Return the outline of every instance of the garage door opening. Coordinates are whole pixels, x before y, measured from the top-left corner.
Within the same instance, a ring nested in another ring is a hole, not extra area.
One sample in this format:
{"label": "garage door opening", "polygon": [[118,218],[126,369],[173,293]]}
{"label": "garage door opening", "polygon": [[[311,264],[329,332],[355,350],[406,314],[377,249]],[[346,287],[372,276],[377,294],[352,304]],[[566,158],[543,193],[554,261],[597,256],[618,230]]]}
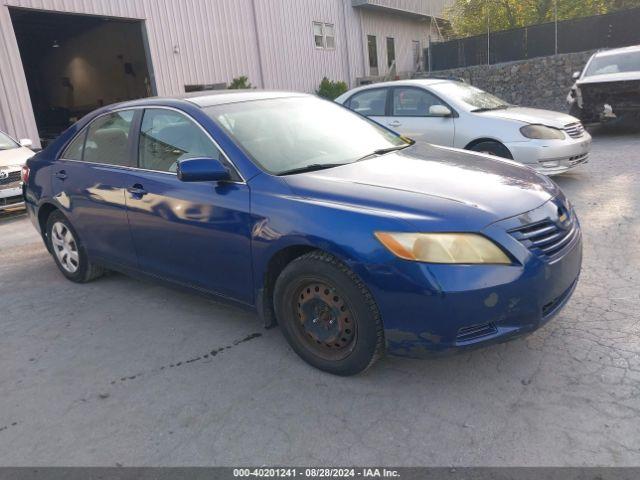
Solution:
{"label": "garage door opening", "polygon": [[82,116],[102,106],[117,102],[150,96],[155,93],[147,51],[144,24],[140,21],[109,18],[95,16],[66,14],[11,8],[10,13],[20,52],[41,142],[43,147]]}

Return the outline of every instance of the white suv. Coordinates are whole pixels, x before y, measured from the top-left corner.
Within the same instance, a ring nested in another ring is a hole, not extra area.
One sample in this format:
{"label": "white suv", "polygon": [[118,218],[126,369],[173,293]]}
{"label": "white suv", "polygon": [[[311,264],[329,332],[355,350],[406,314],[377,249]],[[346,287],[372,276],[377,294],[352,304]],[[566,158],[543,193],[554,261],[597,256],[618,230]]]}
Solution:
{"label": "white suv", "polygon": [[33,156],[34,152],[28,148],[32,145],[30,140],[24,139],[19,142],[13,139],[4,132],[0,131],[0,212],[12,208],[21,206],[23,202],[21,183],[21,170],[27,159]]}
{"label": "white suv", "polygon": [[512,159],[548,175],[559,174],[588,161],[592,138],[578,119],[566,114],[552,111],[514,106],[486,92],[460,81],[437,79],[422,79],[379,83],[356,88],[338,97],[336,101],[407,137],[439,145],[477,151]]}

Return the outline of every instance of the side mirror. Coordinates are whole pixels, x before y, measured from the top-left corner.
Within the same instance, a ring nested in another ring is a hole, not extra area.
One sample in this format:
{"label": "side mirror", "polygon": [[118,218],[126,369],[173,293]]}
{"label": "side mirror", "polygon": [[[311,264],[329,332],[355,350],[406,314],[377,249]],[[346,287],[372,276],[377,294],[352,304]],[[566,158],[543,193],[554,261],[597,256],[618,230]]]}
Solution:
{"label": "side mirror", "polygon": [[229,171],[219,160],[211,158],[193,158],[183,160],[178,163],[177,172],[178,179],[184,182],[217,182],[231,179]]}
{"label": "side mirror", "polygon": [[429,115],[435,117],[449,117],[452,115],[452,111],[447,107],[443,105],[432,105],[429,109]]}
{"label": "side mirror", "polygon": [[33,143],[31,139],[25,138],[24,139],[20,139],[19,142],[20,146],[24,147],[29,148],[33,146]]}
{"label": "side mirror", "polygon": [[574,73],[573,71],[572,78],[574,80],[578,80],[581,74],[581,71],[575,71]]}

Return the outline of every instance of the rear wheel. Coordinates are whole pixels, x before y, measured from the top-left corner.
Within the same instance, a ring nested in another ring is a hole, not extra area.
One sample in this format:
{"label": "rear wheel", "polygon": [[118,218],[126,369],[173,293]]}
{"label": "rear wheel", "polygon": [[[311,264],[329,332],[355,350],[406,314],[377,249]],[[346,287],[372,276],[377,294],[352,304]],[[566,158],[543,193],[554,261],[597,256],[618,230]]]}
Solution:
{"label": "rear wheel", "polygon": [[368,369],[384,352],[384,339],[380,314],[368,289],[356,275],[333,256],[322,252],[311,252],[291,262],[280,275],[276,283],[274,293],[274,303],[277,317],[285,337],[296,353],[312,366],[337,375],[353,375]]}
{"label": "rear wheel", "polygon": [[469,148],[469,150],[496,156],[509,159],[513,159],[513,158],[510,152],[502,143],[495,141],[484,141],[479,143],[478,143]]}
{"label": "rear wheel", "polygon": [[77,234],[70,223],[62,213],[55,211],[48,217],[46,229],[50,250],[59,269],[65,277],[72,281],[79,283],[86,283],[103,275],[104,271],[102,267],[92,264],[88,259],[84,248]]}

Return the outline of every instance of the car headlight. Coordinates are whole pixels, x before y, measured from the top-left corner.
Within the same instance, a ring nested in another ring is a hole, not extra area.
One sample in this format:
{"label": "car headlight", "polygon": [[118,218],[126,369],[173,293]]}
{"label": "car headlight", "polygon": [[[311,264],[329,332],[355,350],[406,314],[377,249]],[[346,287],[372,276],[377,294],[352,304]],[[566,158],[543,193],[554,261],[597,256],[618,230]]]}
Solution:
{"label": "car headlight", "polygon": [[527,125],[520,128],[520,131],[524,137],[532,139],[540,139],[547,140],[556,139],[560,140],[565,139],[565,135],[563,131],[559,129],[546,126],[542,125],[532,124],[534,125]]}
{"label": "car headlight", "polygon": [[481,235],[468,233],[405,233],[375,232],[376,238],[389,250],[398,257],[408,260],[422,262],[448,264],[512,264],[511,260],[497,245],[487,238]]}

